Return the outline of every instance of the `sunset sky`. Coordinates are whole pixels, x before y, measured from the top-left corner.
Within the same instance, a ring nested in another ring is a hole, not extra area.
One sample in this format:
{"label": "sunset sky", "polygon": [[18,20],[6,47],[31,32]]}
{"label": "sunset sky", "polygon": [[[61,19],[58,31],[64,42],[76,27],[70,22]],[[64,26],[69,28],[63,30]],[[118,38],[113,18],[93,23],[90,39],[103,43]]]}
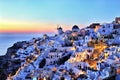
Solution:
{"label": "sunset sky", "polygon": [[0,0],[0,31],[1,33],[18,32],[54,32],[56,29],[57,25],[61,25],[63,28],[64,29],[71,29],[71,27],[75,24],[79,26],[80,27],[85,27],[91,23],[94,22],[98,22],[102,23],[107,22],[111,22],[116,17],[120,16],[120,9],[119,11],[120,5],[120,0]]}

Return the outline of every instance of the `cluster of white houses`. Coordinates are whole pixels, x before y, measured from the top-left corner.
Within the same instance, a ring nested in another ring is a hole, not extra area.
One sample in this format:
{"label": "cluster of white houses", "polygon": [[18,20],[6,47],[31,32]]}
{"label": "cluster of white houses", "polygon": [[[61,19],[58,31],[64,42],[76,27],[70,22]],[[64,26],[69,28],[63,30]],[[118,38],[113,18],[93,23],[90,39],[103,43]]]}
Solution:
{"label": "cluster of white houses", "polygon": [[[85,28],[80,29],[77,25],[73,25],[72,30],[63,31],[62,27],[58,27],[57,30],[58,30],[58,34],[54,36],[51,36],[43,35],[43,38],[34,38],[30,41],[27,42],[23,47],[18,50],[16,54],[18,56],[12,56],[13,59],[19,59],[26,60],[20,64],[22,68],[20,71],[16,72],[16,75],[12,76],[9,76],[8,79],[11,78],[15,80],[21,79],[25,79],[29,78],[30,80],[34,79],[35,80],[47,79],[48,80],[52,79],[53,80],[58,80],[63,79],[63,78],[67,80],[76,79],[80,80],[84,78],[84,80],[95,80],[108,78],[112,76],[111,72],[113,68],[110,67],[114,67],[118,72],[112,75],[117,75],[116,80],[120,80],[120,71],[119,73],[120,65],[120,18],[118,17],[111,23],[106,23],[102,24],[98,23],[94,23],[89,26]],[[28,71],[25,71],[25,68],[28,68]],[[117,67],[113,65],[114,64],[118,65],[117,66]],[[29,77],[25,77],[29,75],[30,73]]]}

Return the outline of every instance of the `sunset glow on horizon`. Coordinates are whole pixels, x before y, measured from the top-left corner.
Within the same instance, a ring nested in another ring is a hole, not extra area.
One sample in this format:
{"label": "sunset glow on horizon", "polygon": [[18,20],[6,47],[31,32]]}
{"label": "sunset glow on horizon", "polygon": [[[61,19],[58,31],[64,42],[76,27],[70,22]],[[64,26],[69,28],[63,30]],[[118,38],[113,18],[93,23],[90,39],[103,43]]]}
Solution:
{"label": "sunset glow on horizon", "polygon": [[[52,32],[54,32],[56,27],[57,26],[53,24],[49,24],[41,22],[42,23],[38,22],[40,23],[34,22],[20,21],[9,21],[11,20],[6,21],[8,20],[4,21],[6,20],[2,21],[1,19],[0,26],[0,33],[7,33],[5,32],[10,33],[24,33],[24,32],[28,33],[31,32],[29,33],[33,32],[37,32],[35,33],[40,32],[49,32],[47,33]],[[47,28],[50,27],[52,28]]]}
{"label": "sunset glow on horizon", "polygon": [[[20,21],[12,20],[14,21],[8,20],[0,20],[0,33],[53,33],[57,31],[58,24],[50,23],[40,22],[26,21]],[[73,25],[68,25],[62,24],[60,25],[59,26],[63,25],[62,26],[64,31],[65,30],[69,30],[68,29],[72,28]]]}
{"label": "sunset glow on horizon", "polygon": [[107,22],[111,22],[112,19],[113,21],[115,17],[119,16],[120,10],[117,9],[120,7],[120,1],[118,0],[91,0],[93,1],[85,0],[61,0],[63,1],[59,0],[0,0],[0,33],[12,33],[35,32],[52,32],[56,31],[57,25],[60,25],[64,30],[69,29],[74,25],[78,25],[81,29],[81,27],[85,27],[94,22],[98,22],[102,23]]}

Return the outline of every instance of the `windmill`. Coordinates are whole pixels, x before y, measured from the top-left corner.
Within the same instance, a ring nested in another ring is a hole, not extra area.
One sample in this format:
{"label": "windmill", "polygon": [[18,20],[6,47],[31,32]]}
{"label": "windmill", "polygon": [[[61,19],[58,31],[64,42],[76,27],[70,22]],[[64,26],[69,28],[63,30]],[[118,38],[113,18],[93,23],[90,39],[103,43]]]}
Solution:
{"label": "windmill", "polygon": [[61,25],[57,24],[57,31],[60,27],[59,26]]}
{"label": "windmill", "polygon": [[63,33],[63,31],[59,24],[57,26],[58,33],[61,34]]}

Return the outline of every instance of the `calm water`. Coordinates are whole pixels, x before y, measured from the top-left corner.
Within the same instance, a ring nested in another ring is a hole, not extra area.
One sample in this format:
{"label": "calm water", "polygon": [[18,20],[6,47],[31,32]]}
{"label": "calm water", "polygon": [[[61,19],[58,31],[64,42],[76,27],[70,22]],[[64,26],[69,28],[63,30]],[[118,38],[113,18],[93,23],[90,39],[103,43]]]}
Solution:
{"label": "calm water", "polygon": [[[32,39],[33,37],[38,38],[36,37],[40,37],[44,34],[33,33],[35,34],[31,33],[28,34],[27,32],[27,34],[23,33],[25,34],[21,33],[23,34],[15,34],[9,33],[11,34],[6,33],[2,33],[1,35],[0,33],[0,55],[5,55],[8,47],[10,47],[15,43],[19,41],[28,41]],[[51,35],[53,34],[49,34],[47,35]]]}

